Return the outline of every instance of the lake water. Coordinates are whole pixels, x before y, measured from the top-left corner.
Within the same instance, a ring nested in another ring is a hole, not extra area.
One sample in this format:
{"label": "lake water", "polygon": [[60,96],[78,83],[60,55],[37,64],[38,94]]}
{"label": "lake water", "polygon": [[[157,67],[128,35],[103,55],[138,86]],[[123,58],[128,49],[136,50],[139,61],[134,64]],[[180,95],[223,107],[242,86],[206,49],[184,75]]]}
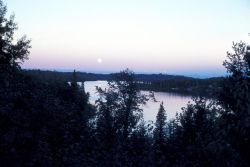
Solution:
{"label": "lake water", "polygon": [[[182,111],[181,108],[186,106],[186,105],[190,100],[191,102],[191,97],[189,96],[184,96],[177,94],[165,92],[154,92],[155,97],[158,102],[149,101],[147,104],[142,106],[143,112],[143,116],[145,121],[149,121],[150,120],[154,121],[156,120],[156,116],[161,102],[163,101],[164,106],[167,114],[167,118],[168,120],[174,118],[177,112],[179,113]],[[91,104],[95,104],[95,100],[99,99],[98,98],[98,94],[96,92],[96,86],[103,88],[105,88],[108,86],[106,81],[87,81],[84,83],[85,91],[90,93],[90,102]],[[146,94],[150,93],[147,91],[142,91],[142,93]]]}

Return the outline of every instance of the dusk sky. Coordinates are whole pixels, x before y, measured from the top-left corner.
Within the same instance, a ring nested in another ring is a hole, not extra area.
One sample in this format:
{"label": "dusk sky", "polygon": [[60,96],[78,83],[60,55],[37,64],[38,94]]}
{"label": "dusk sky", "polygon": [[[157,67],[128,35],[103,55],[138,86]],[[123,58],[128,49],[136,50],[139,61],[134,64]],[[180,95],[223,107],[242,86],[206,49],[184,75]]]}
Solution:
{"label": "dusk sky", "polygon": [[250,43],[250,0],[244,0],[135,0],[44,0],[40,1],[28,0],[4,0],[7,5],[9,14],[15,13],[17,22],[19,27],[17,37],[26,34],[32,41],[32,46],[30,58],[23,66],[25,68],[65,70],[70,70],[75,69],[79,71],[96,72],[116,72],[128,67],[136,72],[177,74],[203,76],[217,76],[225,74],[225,70],[221,63],[226,59],[226,52],[231,49],[232,41],[244,41]]}

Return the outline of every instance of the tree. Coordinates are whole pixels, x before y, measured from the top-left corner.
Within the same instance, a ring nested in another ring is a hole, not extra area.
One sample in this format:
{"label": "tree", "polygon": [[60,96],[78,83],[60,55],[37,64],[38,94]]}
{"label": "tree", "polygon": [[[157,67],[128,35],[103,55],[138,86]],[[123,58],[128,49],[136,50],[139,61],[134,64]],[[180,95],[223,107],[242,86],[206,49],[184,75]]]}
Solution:
{"label": "tree", "polygon": [[134,78],[134,73],[127,69],[118,73],[113,75],[113,79],[112,80],[108,82],[109,88],[110,93],[117,97],[117,101],[116,101],[118,109],[116,117],[117,119],[117,124],[119,127],[121,135],[123,139],[126,139],[130,134],[142,117],[142,110],[139,106],[145,104],[148,99],[148,96],[141,94],[137,86],[137,84]]}
{"label": "tree", "polygon": [[14,15],[10,16],[9,20],[8,18],[7,20],[6,15],[7,9],[2,0],[0,0],[0,73],[12,72],[15,70],[19,70],[20,68],[20,64],[24,62],[24,60],[28,59],[29,49],[31,48],[30,44],[30,40],[27,40],[25,35],[15,43],[14,42],[14,34],[17,29],[17,25],[14,21]]}
{"label": "tree", "polygon": [[118,110],[117,95],[116,93],[111,92],[108,90],[102,90],[101,88],[97,88],[97,91],[99,95],[99,99],[96,102],[97,106],[96,127],[96,134],[97,150],[96,156],[100,159],[101,159],[103,167],[104,166],[113,166],[111,165],[114,161],[113,154],[116,154],[114,149],[117,145],[118,144],[117,139],[118,137],[116,133],[117,133],[118,129],[116,115]]}
{"label": "tree", "polygon": [[156,121],[155,125],[154,134],[155,142],[161,144],[163,144],[165,140],[166,135],[165,130],[166,132],[166,112],[163,105],[163,101],[160,105],[160,107],[158,113],[156,117]]}
{"label": "tree", "polygon": [[249,76],[250,64],[250,59],[249,55],[248,48],[247,44],[241,41],[242,42],[236,43],[233,42],[232,50],[233,48],[233,53],[227,52],[227,56],[228,60],[224,60],[223,64],[229,73],[232,74],[233,77],[245,77]]}
{"label": "tree", "polygon": [[131,154],[130,144],[134,143],[131,138],[136,136],[135,134],[138,123],[142,121],[142,110],[139,105],[145,104],[149,97],[145,95],[141,94],[134,79],[134,73],[127,69],[123,71],[119,73],[113,74],[113,78],[108,82],[108,88],[106,89],[97,88],[100,98],[96,101],[97,105],[97,126],[96,130],[100,146],[99,149],[100,157],[105,163],[109,163],[105,166],[109,166],[112,164],[116,166],[128,164],[132,163],[129,158]]}
{"label": "tree", "polygon": [[241,42],[237,43],[233,43],[233,53],[227,53],[228,60],[226,60],[223,64],[228,71],[229,75],[224,81],[222,85],[222,89],[219,95],[219,102],[223,107],[225,111],[221,113],[220,122],[220,132],[225,140],[225,142],[230,144],[229,145],[240,155],[242,163],[243,161],[250,163],[250,157],[247,150],[250,149],[249,139],[250,141],[250,123],[249,125],[250,117],[250,54],[249,47],[246,43]]}
{"label": "tree", "polygon": [[71,86],[73,90],[77,90],[78,89],[77,78],[76,72],[74,69],[72,76]]}
{"label": "tree", "polygon": [[166,159],[164,151],[165,150],[166,134],[166,112],[163,105],[163,101],[160,105],[160,106],[156,119],[155,127],[154,132],[154,148],[155,158],[155,162],[157,166],[161,166],[165,164]]}

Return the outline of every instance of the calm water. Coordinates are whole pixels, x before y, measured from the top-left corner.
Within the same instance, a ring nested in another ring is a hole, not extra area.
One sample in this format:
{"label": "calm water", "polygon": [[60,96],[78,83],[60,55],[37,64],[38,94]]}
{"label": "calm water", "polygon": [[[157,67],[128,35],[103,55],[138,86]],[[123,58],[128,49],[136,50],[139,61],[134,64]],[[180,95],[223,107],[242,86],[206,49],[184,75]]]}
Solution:
{"label": "calm water", "polygon": [[[181,108],[186,106],[186,105],[190,100],[191,102],[191,97],[187,96],[182,96],[178,94],[169,93],[165,92],[155,92],[154,91],[155,97],[158,102],[149,101],[146,105],[142,106],[143,112],[143,116],[145,121],[149,121],[150,120],[155,121],[156,117],[160,104],[161,101],[163,101],[165,109],[167,113],[167,119],[175,118],[174,117],[177,112],[181,112]],[[96,99],[98,99],[98,95],[96,92],[96,86],[103,88],[107,87],[107,82],[105,81],[86,81],[84,84],[86,93],[87,92],[89,92],[90,96],[90,103],[94,104]],[[146,94],[150,93],[147,91],[142,91],[142,93]]]}

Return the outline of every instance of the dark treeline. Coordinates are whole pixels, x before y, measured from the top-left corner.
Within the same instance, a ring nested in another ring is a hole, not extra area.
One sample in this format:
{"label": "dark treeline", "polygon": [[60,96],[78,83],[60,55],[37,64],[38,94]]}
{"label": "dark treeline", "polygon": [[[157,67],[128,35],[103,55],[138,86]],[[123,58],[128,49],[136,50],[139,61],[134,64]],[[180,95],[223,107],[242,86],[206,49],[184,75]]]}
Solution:
{"label": "dark treeline", "polygon": [[[72,78],[73,72],[64,72],[52,71],[34,70],[23,70],[23,72],[24,74],[32,77],[43,82],[49,82],[54,81],[63,82],[67,82],[71,80]],[[77,79],[76,77],[77,82],[93,81],[102,80],[110,80],[111,78],[111,74],[100,74],[90,73],[80,72],[76,72]]]}
{"label": "dark treeline", "polygon": [[[23,70],[23,73],[30,76],[40,80],[42,81],[49,82],[53,80],[64,81],[68,81],[71,79],[73,72],[64,72],[52,71],[32,70]],[[134,77],[136,81],[140,81],[142,82],[149,83],[153,81],[159,81],[178,80],[183,80],[194,79],[194,78],[182,76],[173,75],[161,74],[134,74]],[[77,76],[77,81],[80,82],[89,81],[106,80],[110,80],[116,75],[115,73],[107,74],[85,73],[87,72],[76,72]]]}
{"label": "dark treeline", "polygon": [[221,89],[221,85],[223,80],[223,77],[216,77],[212,78],[203,79],[193,78],[174,78],[167,80],[163,80],[153,81],[149,83],[145,82],[142,82],[138,84],[140,89],[145,90],[158,91],[162,91],[171,92],[196,96],[212,97]]}
{"label": "dark treeline", "polygon": [[[203,96],[210,97],[214,95],[220,87],[221,82],[223,79],[222,77],[203,79],[194,78],[190,77],[161,74],[134,74],[134,81],[138,81],[138,85],[139,89],[143,90],[158,91],[172,92],[196,96]],[[26,75],[30,76],[42,82],[54,82],[56,81],[61,82],[65,82],[70,81],[73,74],[73,72],[64,72],[52,71],[30,70],[23,70],[22,72]],[[110,74],[100,74],[80,72],[76,72],[77,76],[77,81],[80,82],[91,81],[104,80],[108,81],[115,77],[116,73]]]}
{"label": "dark treeline", "polygon": [[233,53],[227,53],[228,59],[223,63],[230,75],[222,81],[221,88],[212,102],[202,98],[196,98],[193,103],[189,103],[175,119],[167,120],[168,108],[161,104],[154,124],[144,122],[140,105],[145,104],[151,97],[141,94],[133,72],[125,70],[112,76],[108,83],[109,89],[96,88],[100,98],[96,102],[96,106],[92,106],[88,100],[88,96],[85,92],[83,85],[79,86],[77,82],[78,73],[74,72],[69,76],[71,83],[52,77],[50,82],[28,75],[21,69],[20,64],[28,58],[30,43],[26,38],[22,38],[15,43],[13,41],[13,36],[17,27],[12,18],[6,19],[6,8],[0,0],[0,128],[0,166],[85,166],[96,167],[101,166],[108,167],[113,166],[117,167],[122,166],[151,166],[188,167],[192,166],[201,167],[207,166],[220,167],[245,167],[250,166],[249,142],[250,132],[250,54],[247,45],[241,42],[233,44]]}

